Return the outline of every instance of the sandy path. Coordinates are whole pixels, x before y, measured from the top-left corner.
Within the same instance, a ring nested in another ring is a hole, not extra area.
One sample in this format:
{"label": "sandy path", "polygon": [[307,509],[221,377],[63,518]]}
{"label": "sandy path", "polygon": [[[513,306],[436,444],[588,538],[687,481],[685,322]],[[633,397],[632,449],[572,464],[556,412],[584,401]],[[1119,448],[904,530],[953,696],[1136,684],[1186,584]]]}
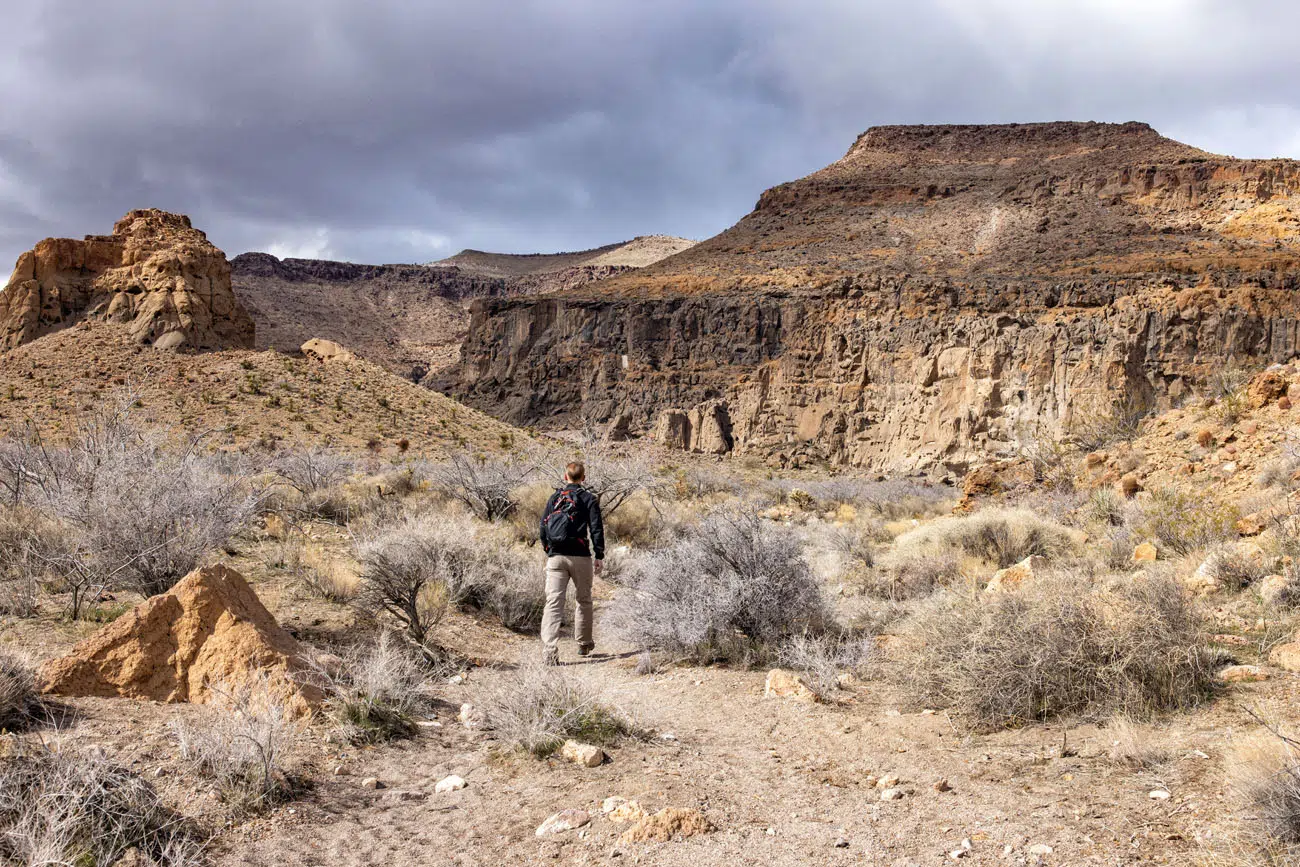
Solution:
{"label": "sandy path", "polygon": [[[327,778],[285,818],[249,828],[227,842],[218,864],[346,865],[451,863],[460,865],[633,863],[651,865],[935,864],[970,840],[969,863],[1037,863],[1028,847],[1044,843],[1054,850],[1042,862],[1068,864],[1175,863],[1185,859],[1199,830],[1223,816],[1218,763],[1195,754],[1221,755],[1225,736],[1212,719],[1182,718],[1175,759],[1155,773],[1124,771],[1106,762],[1107,733],[1089,725],[1069,730],[1066,757],[1061,756],[1062,728],[1045,726],[987,736],[964,735],[943,714],[899,713],[889,692],[870,682],[845,705],[830,708],[761,697],[763,673],[681,667],[653,676],[636,676],[626,655],[565,666],[565,672],[594,684],[661,737],[612,749],[612,761],[594,770],[528,758],[494,759],[488,737],[462,728],[451,710],[501,673],[483,668],[464,686],[448,687],[442,725],[407,743],[344,753],[349,775]],[[612,794],[638,800],[645,808],[698,807],[721,829],[715,834],[664,844],[618,844],[619,827],[599,817],[599,802]],[[575,806],[595,816],[589,828],[542,841],[533,831],[548,815]],[[897,774],[910,795],[899,801],[883,802],[866,776]],[[471,785],[460,793],[433,794],[434,783],[449,772],[463,776]],[[364,776],[377,776],[388,788],[371,793],[358,785]],[[502,648],[502,660],[517,658],[522,639]],[[1152,800],[1147,793],[1164,786],[1173,793],[1168,801]],[[938,780],[947,780],[952,791],[935,791]]]}

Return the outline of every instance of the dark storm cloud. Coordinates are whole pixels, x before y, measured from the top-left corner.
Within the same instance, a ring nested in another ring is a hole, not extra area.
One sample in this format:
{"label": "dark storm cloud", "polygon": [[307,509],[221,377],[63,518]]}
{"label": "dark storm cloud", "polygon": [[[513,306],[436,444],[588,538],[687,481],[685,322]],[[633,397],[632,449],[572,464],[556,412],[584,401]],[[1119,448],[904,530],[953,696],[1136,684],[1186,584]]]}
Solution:
{"label": "dark storm cloud", "polygon": [[1300,65],[1288,41],[1300,14],[1286,3],[1182,0],[916,0],[904,4],[851,0],[661,0],[655,3],[576,0],[418,2],[318,0],[125,0],[103,5],[72,0],[15,0],[0,11],[10,50],[0,60],[0,256],[9,261],[43,235],[98,232],[131,207],[156,206],[185,212],[228,252],[258,249],[368,261],[429,260],[466,246],[517,251],[575,249],[655,231],[704,238],[746,213],[764,187],[808,173],[839,157],[863,128],[876,123],[995,122],[1051,119],[1148,120],[1163,132],[1207,149],[1251,156],[1300,155],[1300,99],[1293,87]]}

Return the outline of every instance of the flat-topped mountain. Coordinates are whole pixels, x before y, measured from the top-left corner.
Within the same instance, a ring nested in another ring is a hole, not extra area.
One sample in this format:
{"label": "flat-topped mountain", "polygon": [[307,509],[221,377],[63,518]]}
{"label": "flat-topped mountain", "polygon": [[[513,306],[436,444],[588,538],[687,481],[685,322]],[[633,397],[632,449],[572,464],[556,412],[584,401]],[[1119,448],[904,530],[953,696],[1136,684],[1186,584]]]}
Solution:
{"label": "flat-topped mountain", "polygon": [[1300,164],[1290,160],[1243,160],[1213,155],[1163,137],[1144,124],[1052,123],[987,126],[878,127],[861,135],[842,159],[818,172],[764,192],[753,212],[719,235],[647,268],[540,298],[478,300],[460,366],[444,385],[466,400],[516,422],[556,424],[608,422],[633,435],[654,435],[687,448],[760,454],[778,462],[824,460],[895,470],[956,470],[1017,449],[1032,436],[1058,436],[1123,397],[1161,406],[1184,399],[1230,356],[1248,365],[1290,358],[1300,347],[1295,321],[1300,271]]}
{"label": "flat-topped mountain", "polygon": [[694,246],[695,242],[683,238],[660,235],[650,235],[579,252],[547,254],[511,254],[491,253],[475,250],[465,250],[453,256],[429,264],[457,267],[467,272],[488,276],[511,278],[559,273],[574,268],[601,268],[620,269],[645,267]]}

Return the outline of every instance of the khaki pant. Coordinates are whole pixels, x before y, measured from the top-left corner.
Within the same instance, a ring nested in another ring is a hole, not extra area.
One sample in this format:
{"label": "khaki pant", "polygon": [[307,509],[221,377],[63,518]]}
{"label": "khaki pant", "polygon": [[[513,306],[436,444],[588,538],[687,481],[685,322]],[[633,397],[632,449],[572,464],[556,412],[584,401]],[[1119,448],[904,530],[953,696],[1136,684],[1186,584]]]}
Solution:
{"label": "khaki pant", "polygon": [[557,649],[568,584],[570,580],[574,583],[577,605],[574,626],[574,635],[580,645],[593,646],[593,610],[592,599],[593,563],[591,557],[565,556],[557,555],[548,558],[546,566],[546,599],[541,628],[541,639],[548,651]]}

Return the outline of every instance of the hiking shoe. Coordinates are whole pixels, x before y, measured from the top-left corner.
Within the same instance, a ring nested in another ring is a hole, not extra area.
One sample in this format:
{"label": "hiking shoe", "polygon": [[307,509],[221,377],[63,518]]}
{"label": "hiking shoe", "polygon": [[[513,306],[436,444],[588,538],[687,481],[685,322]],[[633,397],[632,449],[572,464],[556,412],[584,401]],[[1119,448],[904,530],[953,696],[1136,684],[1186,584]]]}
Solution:
{"label": "hiking shoe", "polygon": [[546,650],[543,655],[543,663],[547,666],[557,666],[560,664],[558,650]]}
{"label": "hiking shoe", "polygon": [[580,657],[587,657],[593,652],[595,648],[594,644],[579,644],[577,652]]}

